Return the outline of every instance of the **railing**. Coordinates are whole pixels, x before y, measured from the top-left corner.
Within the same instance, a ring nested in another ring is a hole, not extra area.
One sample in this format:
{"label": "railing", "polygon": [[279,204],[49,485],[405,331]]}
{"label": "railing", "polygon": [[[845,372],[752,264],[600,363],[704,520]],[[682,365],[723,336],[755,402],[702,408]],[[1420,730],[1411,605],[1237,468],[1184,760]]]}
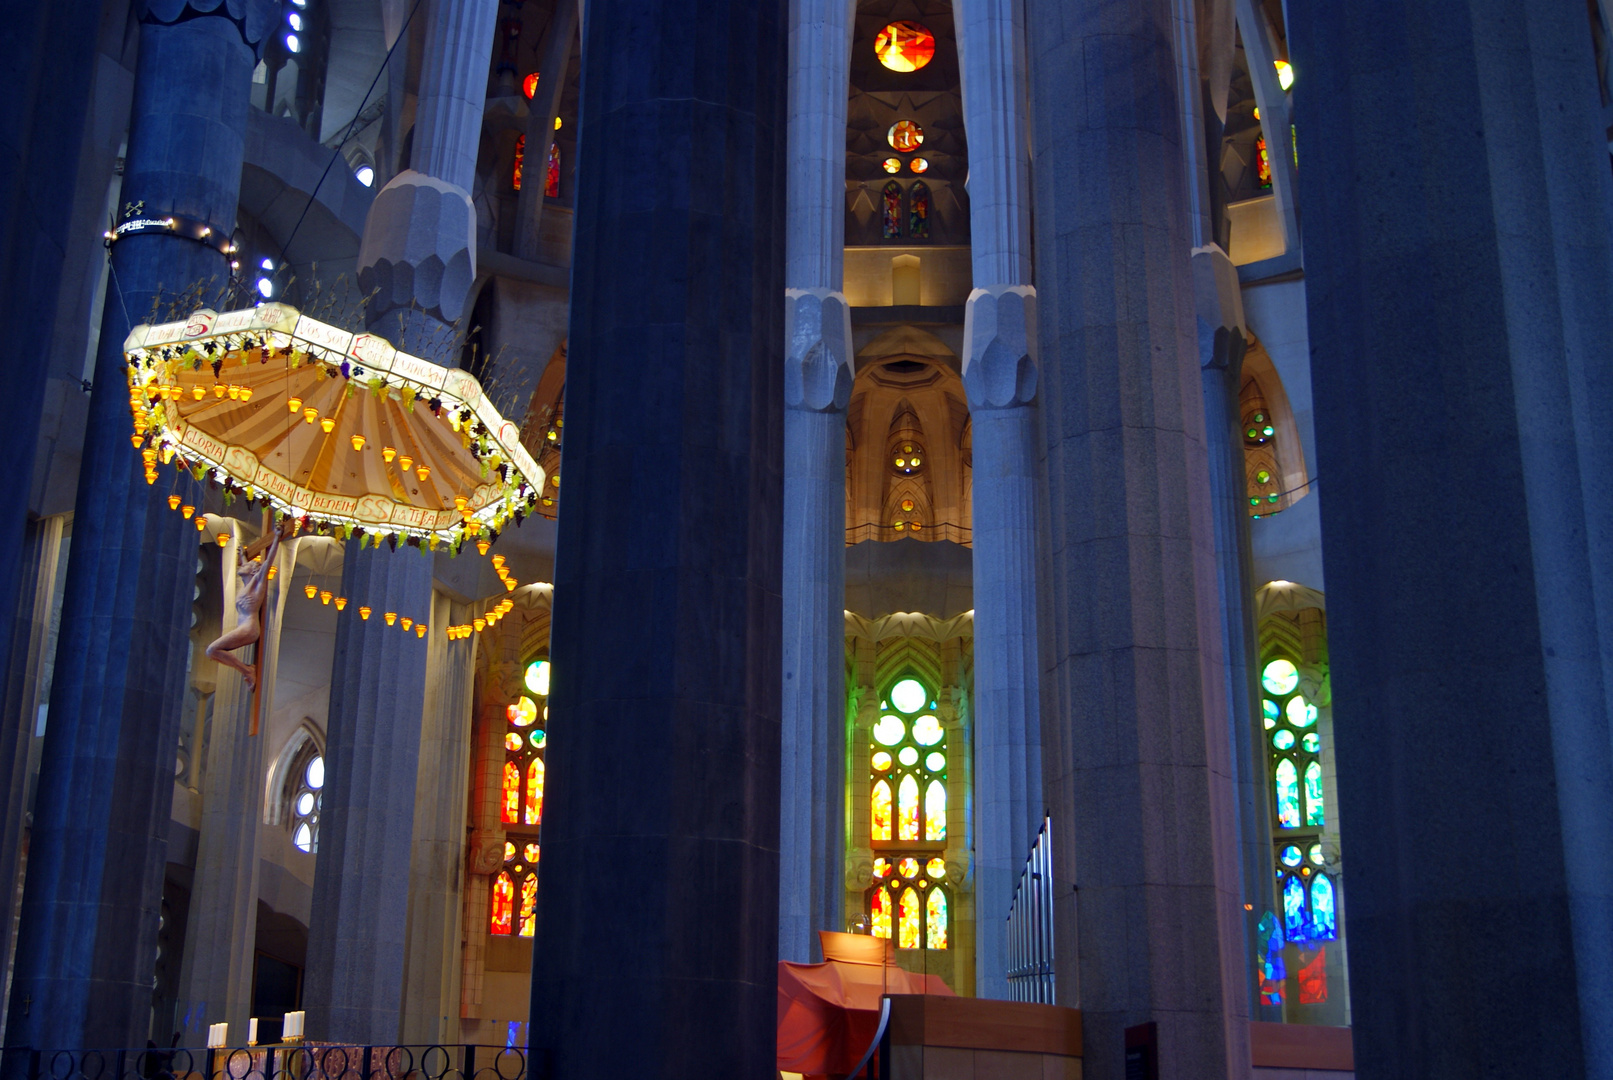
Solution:
{"label": "railing", "polygon": [[[254,1047],[218,1048],[33,1050],[29,1048],[6,1048],[0,1058],[0,1074],[7,1080],[529,1080],[528,1060],[525,1048],[478,1045],[382,1046],[323,1045],[302,1043]],[[546,1070],[535,1069],[530,1080],[540,1080]]]}
{"label": "railing", "polygon": [[972,546],[972,529],[966,526],[949,523],[917,525],[908,522],[901,525],[883,526],[872,522],[846,528],[846,545],[850,546],[867,540],[889,541],[912,539],[922,541],[948,541],[965,546]]}
{"label": "railing", "polygon": [[1050,839],[1050,820],[1045,818],[1022,873],[1008,917],[1008,980],[1012,999],[1016,1001],[1054,1004],[1052,888],[1053,884]]}

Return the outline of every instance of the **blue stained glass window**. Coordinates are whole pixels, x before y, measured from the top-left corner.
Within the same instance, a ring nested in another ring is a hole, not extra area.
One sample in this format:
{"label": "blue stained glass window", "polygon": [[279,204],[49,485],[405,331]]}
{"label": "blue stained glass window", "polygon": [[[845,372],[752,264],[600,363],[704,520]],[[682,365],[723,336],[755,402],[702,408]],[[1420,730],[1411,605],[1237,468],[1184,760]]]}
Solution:
{"label": "blue stained glass window", "polygon": [[1325,825],[1325,818],[1321,767],[1319,762],[1313,761],[1305,768],[1305,785],[1307,810],[1306,820],[1307,826],[1318,827]]}
{"label": "blue stained glass window", "polygon": [[1286,936],[1289,942],[1298,943],[1308,940],[1308,934],[1305,887],[1297,876],[1291,875],[1287,877],[1282,892],[1282,898]]}
{"label": "blue stained glass window", "polygon": [[1278,764],[1275,772],[1277,813],[1278,823],[1281,828],[1298,828],[1300,823],[1298,771],[1292,759],[1284,758]]}
{"label": "blue stained glass window", "polygon": [[1295,845],[1288,845],[1282,851],[1280,855],[1280,860],[1285,866],[1292,867],[1298,866],[1302,860],[1302,854],[1299,848]]}
{"label": "blue stained glass window", "polygon": [[1317,874],[1310,887],[1312,913],[1311,926],[1311,937],[1315,940],[1337,940],[1334,889],[1327,874]]}
{"label": "blue stained glass window", "polygon": [[1276,702],[1266,698],[1263,702],[1263,717],[1264,727],[1267,729],[1274,727],[1281,714]]}

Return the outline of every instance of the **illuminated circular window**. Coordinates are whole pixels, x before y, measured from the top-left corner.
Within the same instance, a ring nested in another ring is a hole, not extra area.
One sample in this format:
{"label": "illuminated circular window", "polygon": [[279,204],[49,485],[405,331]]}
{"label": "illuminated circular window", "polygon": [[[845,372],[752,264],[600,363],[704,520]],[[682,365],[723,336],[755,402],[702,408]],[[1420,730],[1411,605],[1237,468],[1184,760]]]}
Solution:
{"label": "illuminated circular window", "polygon": [[924,458],[923,447],[915,443],[904,443],[898,445],[892,457],[893,468],[902,475],[914,475],[922,466]]}
{"label": "illuminated circular window", "polygon": [[917,123],[909,120],[899,120],[888,130],[887,139],[890,146],[899,152],[911,152],[921,146],[924,140],[923,131]]}
{"label": "illuminated circular window", "polygon": [[1312,863],[1319,866],[1325,864],[1325,856],[1320,843],[1309,846],[1308,857]]}
{"label": "illuminated circular window", "polygon": [[1303,736],[1302,742],[1302,747],[1306,752],[1313,753],[1319,752],[1320,748],[1320,740],[1319,735],[1315,732],[1309,732]]}
{"label": "illuminated circular window", "polygon": [[915,508],[915,504],[913,500],[909,498],[905,498],[900,501],[900,507],[903,512],[912,512]]}
{"label": "illuminated circular window", "polygon": [[521,735],[517,733],[512,732],[506,734],[506,749],[512,751],[520,751],[523,746],[523,739]]}
{"label": "illuminated circular window", "polygon": [[927,695],[922,685],[916,679],[908,678],[899,681],[891,688],[890,698],[892,705],[902,713],[912,714],[924,707]]}
{"label": "illuminated circular window", "polygon": [[913,736],[916,742],[924,746],[932,746],[940,742],[944,734],[941,724],[934,715],[924,715],[914,722],[913,729]]}
{"label": "illuminated circular window", "polygon": [[892,762],[892,757],[887,751],[878,751],[873,754],[871,763],[873,768],[877,771],[887,771],[891,768]]}
{"label": "illuminated circular window", "polygon": [[1278,659],[1267,664],[1262,672],[1261,683],[1269,693],[1281,696],[1291,693],[1298,686],[1299,676],[1297,669],[1293,663],[1285,659]]}
{"label": "illuminated circular window", "polygon": [[1280,716],[1280,711],[1278,705],[1273,701],[1266,698],[1263,702],[1263,719],[1264,727],[1269,730],[1274,727]]}
{"label": "illuminated circular window", "polygon": [[1292,732],[1286,729],[1279,729],[1272,735],[1272,742],[1275,747],[1280,750],[1286,750],[1292,748],[1295,743],[1295,738]]}
{"label": "illuminated circular window", "polygon": [[898,759],[903,766],[911,767],[917,763],[918,757],[918,751],[912,746],[902,747],[898,754]]}
{"label": "illuminated circular window", "polygon": [[529,74],[523,79],[522,88],[525,97],[529,100],[534,98],[538,86],[540,75],[537,71]]}
{"label": "illuminated circular window", "polygon": [[882,879],[888,875],[891,869],[889,861],[884,858],[876,858],[874,861],[872,874],[875,879]]}
{"label": "illuminated circular window", "polygon": [[1280,857],[1283,864],[1290,867],[1298,866],[1302,860],[1302,855],[1300,849],[1294,845],[1288,845],[1282,851]]}
{"label": "illuminated circular window", "polygon": [[900,159],[893,157],[889,157],[883,160],[882,165],[883,169],[888,173],[893,174],[899,172],[902,166]]}
{"label": "illuminated circular window", "polygon": [[926,873],[929,877],[939,880],[945,877],[945,864],[943,859],[936,857],[927,861],[926,868]]}
{"label": "illuminated circular window", "polygon": [[925,173],[929,167],[929,162],[924,157],[916,157],[910,161],[909,166],[910,170],[914,173]]}
{"label": "illuminated circular window", "polygon": [[529,739],[533,747],[537,749],[544,749],[546,746],[546,732],[542,729],[535,729],[529,734]]}
{"label": "illuminated circular window", "polygon": [[912,878],[917,876],[919,872],[919,863],[915,858],[909,857],[903,857],[897,864],[897,871],[903,878]]}
{"label": "illuminated circular window", "polygon": [[924,67],[933,59],[936,43],[934,35],[923,25],[910,21],[898,21],[885,26],[876,36],[874,46],[876,54],[881,64],[888,69],[904,73],[915,71]]}
{"label": "illuminated circular window", "polygon": [[1309,727],[1316,722],[1318,714],[1316,706],[1305,701],[1304,696],[1296,696],[1287,703],[1286,714],[1289,723],[1296,727],[1303,728]]}
{"label": "illuminated circular window", "polygon": [[546,659],[539,659],[529,664],[526,669],[524,679],[527,689],[536,696],[545,697],[549,696],[550,680],[550,662]]}
{"label": "illuminated circular window", "polygon": [[316,754],[303,769],[299,781],[299,789],[292,803],[292,842],[298,850],[311,854],[317,852],[319,815],[322,804],[322,790],[325,778],[325,770],[322,756]]}
{"label": "illuminated circular window", "polygon": [[945,766],[945,755],[939,752],[932,752],[926,756],[926,768],[933,772],[938,772],[944,770]]}
{"label": "illuminated circular window", "polygon": [[1248,445],[1263,445],[1274,436],[1274,427],[1268,415],[1262,411],[1257,411],[1251,415],[1245,426],[1245,440]]}
{"label": "illuminated circular window", "polygon": [[874,725],[873,734],[876,741],[885,746],[892,746],[901,741],[906,733],[906,725],[897,716],[885,715]]}
{"label": "illuminated circular window", "polygon": [[518,703],[507,706],[507,716],[511,723],[519,727],[527,727],[534,723],[537,717],[537,708],[535,703],[531,698],[522,697]]}

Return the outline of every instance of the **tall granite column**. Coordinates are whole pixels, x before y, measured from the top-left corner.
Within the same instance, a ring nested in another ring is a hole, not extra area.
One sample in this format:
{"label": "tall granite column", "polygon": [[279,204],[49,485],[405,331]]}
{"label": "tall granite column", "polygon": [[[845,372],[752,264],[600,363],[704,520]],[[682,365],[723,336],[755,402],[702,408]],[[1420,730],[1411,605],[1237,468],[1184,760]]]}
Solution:
{"label": "tall granite column", "polygon": [[[130,234],[114,245],[75,511],[73,540],[31,845],[7,1031],[7,1046],[139,1046],[149,1034],[153,969],[188,645],[189,610],[196,565],[195,531],[165,501],[169,483],[193,501],[200,496],[195,484],[164,469],[163,485],[148,486],[129,440],[128,392],[121,349],[131,325],[150,316],[155,298],[208,283],[217,296],[229,272],[226,256],[210,246],[163,233]],[[181,0],[147,0],[138,6],[140,41],[122,198],[148,216],[177,214],[205,221],[228,236],[235,220],[249,91],[257,44],[273,25],[274,9],[266,0],[232,0],[199,12]]]}
{"label": "tall granite column", "polygon": [[[401,1031],[416,782],[433,791],[452,781],[434,774],[446,764],[439,754],[420,759],[423,710],[427,707],[427,643],[376,618],[338,620],[326,754],[327,770],[309,939],[307,982],[308,1032],[315,1038],[363,1043],[391,1042]],[[475,269],[475,214],[470,202],[497,4],[495,0],[429,4],[411,167],[395,176],[377,196],[367,219],[359,259],[360,287],[377,292],[366,315],[371,329],[400,346],[447,363]],[[348,542],[342,585],[351,605],[428,619],[432,610],[432,561],[413,548],[370,548]],[[357,859],[364,859],[365,874],[350,872]]]}
{"label": "tall granite column", "polygon": [[[1349,961],[1358,1077],[1613,1076],[1613,777],[1609,696],[1613,689],[1613,309],[1613,187],[1584,5],[1467,0],[1431,5],[1388,0],[1355,6],[1293,5],[1290,27],[1307,233],[1306,263],[1328,613],[1340,803],[1349,821]],[[1377,168],[1365,134],[1387,106],[1415,102],[1404,117],[1393,173]],[[1385,513],[1384,492],[1417,492]]]}
{"label": "tall granite column", "polygon": [[1038,369],[1036,298],[1031,267],[1028,158],[1025,140],[1024,26],[1018,0],[961,0],[958,5],[965,123],[969,139],[973,289],[965,313],[963,376],[973,429],[973,578],[975,609],[975,767],[976,991],[981,997],[1009,998],[1006,922],[1017,882],[1045,812],[1041,756],[1035,482]]}
{"label": "tall granite column", "polygon": [[783,653],[779,957],[804,963],[820,959],[817,930],[844,930],[845,772],[846,703],[844,677],[846,409],[853,379],[854,349],[843,286],[845,139],[852,4],[847,0],[800,0],[790,5],[785,266]]}
{"label": "tall granite column", "polygon": [[466,845],[467,786],[469,781],[474,660],[479,636],[448,641],[446,627],[470,622],[471,608],[434,592],[428,633],[427,690],[421,737],[421,762],[416,785],[412,866],[409,888],[408,931],[401,1039],[408,1044],[445,1044],[459,1042],[462,896]]}
{"label": "tall granite column", "polygon": [[1123,1028],[1148,1021],[1158,1023],[1161,1078],[1244,1077],[1249,1069],[1236,826],[1223,675],[1205,644],[1219,633],[1215,548],[1190,268],[1191,230],[1181,162],[1169,0],[1097,5],[1072,0],[1026,0],[1032,99],[1074,106],[1036,111],[1034,165],[1046,489],[1049,520],[1044,755],[1054,839],[1056,970],[1059,1000],[1083,1009],[1088,1078],[1113,1080],[1123,1075]]}
{"label": "tall granite column", "polygon": [[[250,735],[252,695],[240,673],[216,664],[217,673],[202,790],[202,813],[181,970],[178,1014],[193,1017],[191,1028],[182,1033],[185,1046],[205,1046],[208,1024],[227,1021],[236,1044],[244,1044],[253,993],[259,873],[259,841],[265,793],[265,735]],[[265,635],[257,648],[264,650],[260,719],[265,722],[272,712],[272,687],[284,603],[295,565],[295,539],[281,545],[277,578],[269,587],[264,612]],[[235,568],[242,540],[238,526],[221,552],[223,631],[232,630],[238,621],[235,606],[239,583]]]}
{"label": "tall granite column", "polygon": [[591,0],[584,31],[581,136],[567,390],[566,482],[555,566],[550,733],[530,1031],[534,1053],[567,1080],[766,1076],[774,1070],[778,956],[782,352],[785,0]]}

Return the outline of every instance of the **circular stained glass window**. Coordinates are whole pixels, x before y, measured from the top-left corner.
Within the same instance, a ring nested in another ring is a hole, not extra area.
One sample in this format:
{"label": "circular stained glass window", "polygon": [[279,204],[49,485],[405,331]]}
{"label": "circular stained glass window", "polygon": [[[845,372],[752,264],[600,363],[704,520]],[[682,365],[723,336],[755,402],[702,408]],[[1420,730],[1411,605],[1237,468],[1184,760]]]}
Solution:
{"label": "circular stained glass window", "polygon": [[1320,746],[1320,742],[1319,735],[1315,732],[1310,732],[1305,734],[1302,740],[1302,746],[1305,751],[1313,753],[1319,752]]}
{"label": "circular stained glass window", "polygon": [[322,756],[317,756],[309,763],[305,775],[306,782],[309,787],[316,790],[322,788],[325,776],[325,770]]}
{"label": "circular stained glass window", "polygon": [[918,751],[912,746],[902,747],[898,754],[898,759],[902,765],[909,767],[915,765],[918,759]]}
{"label": "circular stained glass window", "polygon": [[520,751],[523,747],[523,739],[521,735],[517,733],[511,732],[506,734],[506,749],[510,751]]}
{"label": "circular stained glass window", "polygon": [[907,678],[899,681],[892,687],[890,698],[892,704],[897,711],[911,715],[924,707],[927,695],[922,685],[915,679]]}
{"label": "circular stained glass window", "polygon": [[535,702],[530,698],[522,697],[520,701],[508,707],[507,711],[510,722],[519,727],[527,727],[534,723],[537,717],[537,708]]}
{"label": "circular stained glass window", "polygon": [[532,863],[538,863],[540,852],[538,843],[529,843],[524,846],[524,856],[527,862]]}
{"label": "circular stained glass window", "polygon": [[930,877],[938,880],[944,878],[946,873],[944,860],[938,857],[934,857],[929,860],[926,865],[926,874]]}
{"label": "circular stained glass window", "polygon": [[546,732],[542,729],[535,729],[530,733],[529,738],[533,748],[542,749],[546,747]]}
{"label": "circular stained glass window", "polygon": [[1296,727],[1303,728],[1309,727],[1316,722],[1318,714],[1315,706],[1306,702],[1303,696],[1296,696],[1287,703],[1286,712],[1288,722]]}
{"label": "circular stained glass window", "polygon": [[1324,864],[1325,860],[1321,844],[1317,843],[1310,846],[1308,853],[1308,857],[1313,864],[1320,866]]}
{"label": "circular stained glass window", "polygon": [[882,879],[890,872],[890,865],[887,859],[882,858],[878,858],[874,861],[872,874],[875,879]]}
{"label": "circular stained glass window", "polygon": [[1276,703],[1268,699],[1263,701],[1263,722],[1266,729],[1274,727],[1277,720],[1280,716],[1280,711]]}
{"label": "circular stained glass window", "polygon": [[1291,693],[1298,686],[1299,674],[1294,664],[1286,659],[1278,659],[1267,664],[1262,672],[1261,682],[1268,692],[1280,696]]}
{"label": "circular stained glass window", "polygon": [[910,21],[898,21],[885,26],[876,36],[874,46],[876,55],[883,66],[893,71],[905,73],[924,68],[933,58],[936,46],[934,35],[923,25]]}
{"label": "circular stained glass window", "polygon": [[1296,845],[1288,845],[1282,851],[1280,857],[1282,863],[1286,866],[1292,867],[1298,866],[1302,859],[1301,851]]}
{"label": "circular stained glass window", "polygon": [[877,771],[886,771],[890,769],[892,764],[892,757],[887,751],[876,751],[872,756],[871,764],[873,769]]}
{"label": "circular stained glass window", "polygon": [[906,733],[906,725],[898,717],[891,715],[885,715],[874,725],[873,734],[876,741],[885,746],[893,746],[901,741]]}
{"label": "circular stained glass window", "polygon": [[550,689],[550,664],[548,660],[542,659],[530,663],[526,669],[524,679],[527,689],[533,694],[540,697],[547,697]]}
{"label": "circular stained glass window", "polygon": [[893,157],[889,157],[883,160],[882,166],[885,172],[892,174],[899,172],[902,166],[900,159]]}
{"label": "circular stained glass window", "polygon": [[924,157],[918,157],[911,160],[909,164],[910,170],[914,173],[925,173],[929,167],[929,162]]}
{"label": "circular stained glass window", "polygon": [[310,792],[305,791],[298,797],[296,808],[296,812],[300,815],[306,816],[312,813],[315,805],[315,796]]}
{"label": "circular stained glass window", "polygon": [[1279,729],[1272,735],[1272,742],[1275,747],[1280,750],[1286,750],[1292,748],[1295,742],[1295,738],[1292,732],[1286,729]]}
{"label": "circular stained glass window", "polygon": [[939,752],[931,752],[926,759],[926,768],[933,772],[937,772],[942,771],[945,767],[945,755]]}
{"label": "circular stained glass window", "polygon": [[915,721],[913,727],[913,737],[922,746],[932,746],[940,742],[944,735],[941,724],[934,715],[924,715]]}
{"label": "circular stained glass window", "polygon": [[516,852],[516,847],[514,843],[507,841],[505,845],[504,862],[510,862],[514,860]]}
{"label": "circular stained glass window", "polygon": [[899,152],[910,152],[922,145],[925,137],[921,128],[916,122],[908,120],[899,120],[888,130],[887,139],[890,146]]}
{"label": "circular stained glass window", "polygon": [[909,857],[905,857],[900,860],[897,865],[897,870],[900,875],[905,878],[912,878],[918,876],[919,870],[919,863],[915,858]]}

